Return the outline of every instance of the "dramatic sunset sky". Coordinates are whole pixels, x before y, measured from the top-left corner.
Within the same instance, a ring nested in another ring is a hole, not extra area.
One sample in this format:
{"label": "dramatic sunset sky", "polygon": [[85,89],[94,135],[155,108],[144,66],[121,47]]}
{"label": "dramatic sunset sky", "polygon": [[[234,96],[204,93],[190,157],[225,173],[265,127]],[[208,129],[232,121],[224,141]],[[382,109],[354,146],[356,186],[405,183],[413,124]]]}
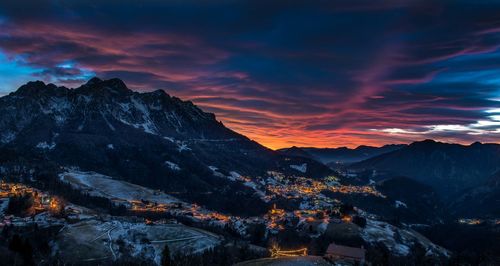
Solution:
{"label": "dramatic sunset sky", "polygon": [[475,0],[431,1],[396,0],[392,1],[91,1],[99,4],[81,1],[31,1],[0,1],[0,95],[5,95],[29,80],[40,80],[70,87],[76,87],[92,77],[123,79],[130,88],[140,91],[163,89],[171,95],[192,101],[203,109],[212,112],[229,127],[271,148],[279,148],[293,145],[327,147],[402,143],[429,138],[450,142],[469,143],[476,141],[500,143],[500,2]]}

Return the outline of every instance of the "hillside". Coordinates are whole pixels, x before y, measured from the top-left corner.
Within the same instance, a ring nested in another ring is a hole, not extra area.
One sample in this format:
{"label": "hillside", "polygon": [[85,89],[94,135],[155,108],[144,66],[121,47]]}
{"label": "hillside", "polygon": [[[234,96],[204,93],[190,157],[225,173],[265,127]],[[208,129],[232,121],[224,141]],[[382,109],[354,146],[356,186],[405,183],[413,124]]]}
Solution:
{"label": "hillside", "polygon": [[462,194],[453,200],[450,204],[450,208],[456,216],[463,217],[478,218],[476,217],[493,218],[500,217],[500,172],[497,172],[482,184],[476,187],[465,190]]}
{"label": "hillside", "polygon": [[333,165],[338,164],[347,164],[357,162],[364,160],[405,147],[407,145],[396,145],[393,144],[389,145],[385,145],[381,147],[363,146],[359,146],[353,149],[345,147],[335,148],[324,148],[302,147],[294,147],[277,150],[283,154],[291,156],[297,156],[315,159],[325,164]]}
{"label": "hillside", "polygon": [[414,179],[420,182],[431,186],[443,196],[450,196],[460,192],[465,189],[474,187],[482,184],[492,175],[500,169],[500,145],[496,144],[486,144],[476,143],[469,145],[452,144],[437,142],[429,140],[419,142],[415,142],[408,146],[392,152],[380,155],[370,159],[354,164],[351,167],[358,170],[365,169],[376,170],[382,172],[387,172],[393,175],[404,176]]}

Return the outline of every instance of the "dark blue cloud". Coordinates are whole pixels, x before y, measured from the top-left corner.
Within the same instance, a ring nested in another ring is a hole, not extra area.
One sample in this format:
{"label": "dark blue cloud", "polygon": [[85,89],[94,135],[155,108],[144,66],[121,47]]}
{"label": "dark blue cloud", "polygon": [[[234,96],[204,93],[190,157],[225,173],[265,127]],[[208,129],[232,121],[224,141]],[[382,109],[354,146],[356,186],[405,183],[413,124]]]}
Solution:
{"label": "dark blue cloud", "polygon": [[[415,1],[230,1],[216,2],[182,1],[70,1],[33,1],[29,4],[12,2],[0,3],[0,48],[5,56],[0,61],[2,75],[13,72],[27,80],[35,78],[75,86],[91,75],[123,78],[131,87],[141,90],[164,89],[172,94],[191,99],[207,110],[214,111],[231,127],[272,147],[296,144],[328,146],[408,141],[422,137],[433,137],[462,142],[477,140],[490,141],[499,137],[500,126],[487,110],[498,108],[500,95],[498,72],[500,68],[500,1]],[[3,82],[12,85],[20,83],[17,78]],[[22,58],[14,63],[12,58]]]}

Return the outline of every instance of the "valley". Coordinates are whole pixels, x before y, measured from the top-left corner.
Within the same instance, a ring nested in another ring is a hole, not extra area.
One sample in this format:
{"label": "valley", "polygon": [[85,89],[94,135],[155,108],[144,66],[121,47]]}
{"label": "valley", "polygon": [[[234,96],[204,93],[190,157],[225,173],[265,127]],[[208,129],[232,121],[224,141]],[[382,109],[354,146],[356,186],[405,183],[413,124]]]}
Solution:
{"label": "valley", "polygon": [[[15,92],[0,98],[0,126],[1,132],[0,157],[1,201],[2,259],[45,265],[59,264],[150,265],[216,265],[284,263],[288,261],[325,264],[367,262],[377,265],[418,263],[423,264],[464,263],[480,259],[487,263],[496,262],[495,245],[477,250],[475,245],[465,246],[459,236],[477,232],[489,243],[497,238],[499,227],[497,198],[498,144],[456,145],[426,141],[403,145],[331,149],[293,148],[275,151],[231,130],[193,104],[159,91],[140,93],[132,91],[119,79],[103,80],[94,78],[77,88],[71,89],[41,82],[31,82],[22,86]],[[477,171],[462,164],[479,153],[485,157]],[[454,227],[460,234],[450,243],[447,236]],[[488,208],[476,208],[488,201]]]}
{"label": "valley", "polygon": [[[286,248],[303,245],[309,248],[309,253],[316,252],[320,255],[322,246],[312,247],[310,241],[318,241],[326,236],[349,242],[357,238],[366,244],[385,247],[391,256],[406,258],[417,246],[423,248],[428,256],[435,259],[450,257],[449,251],[435,245],[411,229],[400,229],[387,223],[378,221],[380,217],[357,208],[347,209],[340,200],[324,196],[321,191],[330,191],[343,194],[351,194],[361,197],[386,197],[372,187],[365,186],[341,185],[332,176],[321,180],[313,180],[297,177],[289,179],[275,172],[270,173],[269,177],[260,183],[268,182],[269,186],[263,186],[262,196],[270,202],[275,202],[264,216],[241,217],[208,210],[196,204],[189,204],[166,194],[96,173],[79,171],[72,168],[61,172],[54,181],[73,189],[72,194],[77,193],[93,199],[83,202],[91,202],[97,198],[107,200],[115,211],[106,211],[101,208],[85,207],[73,204],[60,197],[29,186],[16,183],[2,183],[2,197],[7,203],[12,198],[27,195],[35,198],[33,202],[47,202],[46,205],[36,205],[37,211],[24,214],[12,215],[2,212],[4,229],[15,225],[17,231],[35,226],[59,229],[51,242],[52,258],[71,263],[94,262],[108,262],[126,260],[160,264],[164,245],[174,254],[202,254],[229,239],[236,239],[240,242],[251,244],[258,256],[269,256],[265,242],[270,241]],[[283,237],[288,234],[296,235],[297,239],[284,241]],[[239,176],[233,181],[249,183],[249,179]],[[41,185],[34,176],[30,182],[35,186]],[[351,231],[350,235],[341,236],[346,227]],[[297,200],[296,204],[289,205],[290,200]],[[276,204],[283,204],[279,209]],[[402,237],[394,238],[395,234]]]}

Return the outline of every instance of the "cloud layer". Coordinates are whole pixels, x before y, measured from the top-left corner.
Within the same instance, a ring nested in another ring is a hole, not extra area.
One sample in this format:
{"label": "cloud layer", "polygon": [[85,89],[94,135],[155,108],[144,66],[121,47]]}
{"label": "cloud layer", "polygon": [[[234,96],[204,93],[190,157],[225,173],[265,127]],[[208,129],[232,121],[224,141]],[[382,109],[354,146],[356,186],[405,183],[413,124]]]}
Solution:
{"label": "cloud layer", "polygon": [[136,90],[163,89],[173,95],[192,100],[206,110],[213,112],[229,127],[272,148],[296,145],[331,147],[336,146],[376,145],[406,142],[426,138],[465,143],[476,141],[498,142],[500,138],[500,5],[490,1],[344,1],[229,1],[222,3],[180,1],[120,2],[102,1],[97,5],[78,0],[68,4],[51,1],[36,1],[27,8],[18,4],[0,4],[0,71],[12,78],[0,86],[3,93],[16,88],[8,86],[35,78],[69,86],[76,86],[95,75],[105,78],[119,77]]}

